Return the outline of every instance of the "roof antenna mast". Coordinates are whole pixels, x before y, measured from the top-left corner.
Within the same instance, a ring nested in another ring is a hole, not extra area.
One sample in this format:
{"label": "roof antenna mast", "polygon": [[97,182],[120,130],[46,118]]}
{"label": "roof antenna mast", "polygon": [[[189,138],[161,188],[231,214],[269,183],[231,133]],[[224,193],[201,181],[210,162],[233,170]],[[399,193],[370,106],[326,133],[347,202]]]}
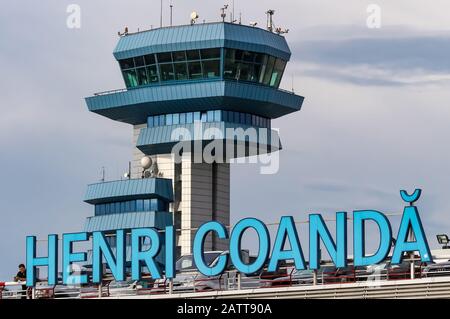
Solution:
{"label": "roof antenna mast", "polygon": [[172,0],[170,2],[170,26],[173,26],[173,5]]}
{"label": "roof antenna mast", "polygon": [[163,0],[161,0],[160,11],[160,26],[162,29],[163,25]]}
{"label": "roof antenna mast", "polygon": [[225,4],[221,9],[221,17],[223,22],[225,22],[226,15],[226,11],[228,8],[228,4]]}
{"label": "roof antenna mast", "polygon": [[273,20],[273,15],[275,14],[275,10],[274,10],[271,9],[266,12],[267,18],[267,30],[271,32],[273,32],[274,27]]}

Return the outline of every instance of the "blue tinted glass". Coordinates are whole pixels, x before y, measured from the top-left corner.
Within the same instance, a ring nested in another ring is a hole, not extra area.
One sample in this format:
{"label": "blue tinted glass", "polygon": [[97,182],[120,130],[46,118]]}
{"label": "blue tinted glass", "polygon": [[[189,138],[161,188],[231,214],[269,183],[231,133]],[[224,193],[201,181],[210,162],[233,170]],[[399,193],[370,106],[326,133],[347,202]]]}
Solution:
{"label": "blue tinted glass", "polygon": [[127,212],[127,202],[123,202],[119,203],[116,203],[116,213],[125,212]]}
{"label": "blue tinted glass", "polygon": [[214,121],[218,122],[221,121],[221,111],[219,110],[215,111],[214,112]]}
{"label": "blue tinted glass", "polygon": [[155,116],[154,119],[154,125],[153,123],[154,127],[161,125],[159,123],[159,116]]}
{"label": "blue tinted glass", "polygon": [[180,124],[185,124],[186,122],[186,113],[181,113],[180,116]]}
{"label": "blue tinted glass", "polygon": [[150,211],[150,200],[146,199],[145,201],[144,199],[144,211]]}
{"label": "blue tinted glass", "polygon": [[153,117],[148,117],[148,127],[153,127],[154,126],[154,122]]}
{"label": "blue tinted glass", "polygon": [[199,112],[194,112],[194,121],[200,121],[201,117],[201,113]]}
{"label": "blue tinted glass", "polygon": [[246,120],[245,124],[247,125],[251,125],[251,115],[250,114],[246,114]]}
{"label": "blue tinted glass", "polygon": [[214,111],[208,111],[207,114],[207,122],[213,122],[214,120]]}
{"label": "blue tinted glass", "polygon": [[202,112],[201,115],[201,122],[207,122],[207,113],[206,112]]}
{"label": "blue tinted glass", "polygon": [[137,200],[136,203],[136,210],[137,212],[141,212],[145,209],[144,208],[143,200]]}
{"label": "blue tinted glass", "polygon": [[159,118],[159,125],[161,126],[165,125],[165,115],[160,115]]}
{"label": "blue tinted glass", "polygon": [[172,125],[173,123],[173,116],[172,114],[168,114],[167,116],[166,114],[166,125]]}
{"label": "blue tinted glass", "polygon": [[95,205],[95,215],[99,215],[99,209],[100,211],[99,206],[99,205]]}
{"label": "blue tinted glass", "polygon": [[151,199],[150,202],[150,210],[153,211],[157,211],[156,199]]}
{"label": "blue tinted glass", "polygon": [[234,121],[235,123],[239,123],[240,119],[240,113],[238,112],[233,112],[234,116]]}
{"label": "blue tinted glass", "polygon": [[190,112],[186,114],[186,123],[190,124],[193,123],[193,114],[194,113]]}
{"label": "blue tinted glass", "polygon": [[244,113],[240,113],[240,124],[245,124],[246,118],[246,114]]}
{"label": "blue tinted glass", "polygon": [[174,125],[178,125],[180,123],[179,120],[179,114],[173,114],[173,123]]}

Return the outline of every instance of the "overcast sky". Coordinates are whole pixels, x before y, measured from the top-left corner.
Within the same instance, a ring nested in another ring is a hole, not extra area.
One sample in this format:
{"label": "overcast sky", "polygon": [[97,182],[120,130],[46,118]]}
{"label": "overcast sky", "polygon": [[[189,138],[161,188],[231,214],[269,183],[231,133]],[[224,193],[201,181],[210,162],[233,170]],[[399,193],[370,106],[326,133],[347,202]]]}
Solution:
{"label": "overcast sky", "polygon": [[[281,169],[277,175],[260,175],[258,165],[232,166],[232,222],[251,215],[269,223],[275,222],[283,215],[293,215],[298,220],[306,220],[309,213],[319,212],[330,218],[337,210],[374,209],[389,213],[401,213],[404,205],[399,195],[399,189],[425,189],[418,205],[431,246],[436,247],[434,234],[450,232],[448,192],[450,188],[450,152],[449,148],[450,122],[450,4],[448,0],[344,1],[326,0],[236,1],[236,13],[242,12],[242,23],[258,22],[263,27],[267,8],[276,9],[275,24],[291,29],[287,37],[293,53],[282,86],[291,90],[293,80],[296,93],[306,97],[302,111],[274,121],[273,126],[279,128],[284,149],[281,153]],[[0,188],[0,280],[10,279],[19,263],[25,261],[25,236],[34,234],[42,238],[50,234],[81,231],[86,217],[93,214],[92,208],[82,202],[87,183],[98,182],[102,165],[107,169],[107,179],[119,179],[127,167],[132,151],[132,128],[88,112],[83,98],[99,91],[124,87],[118,66],[111,53],[117,41],[117,32],[127,26],[133,31],[159,25],[159,1],[63,0],[18,0],[2,4],[0,12],[0,107],[0,166],[2,170]],[[174,23],[187,24],[191,10],[197,10],[201,21],[217,21],[223,1],[174,0]],[[81,5],[81,30],[66,28],[66,8],[71,2]],[[381,29],[367,29],[367,7],[372,1],[381,7]],[[165,0],[164,22],[168,22],[168,0]]]}

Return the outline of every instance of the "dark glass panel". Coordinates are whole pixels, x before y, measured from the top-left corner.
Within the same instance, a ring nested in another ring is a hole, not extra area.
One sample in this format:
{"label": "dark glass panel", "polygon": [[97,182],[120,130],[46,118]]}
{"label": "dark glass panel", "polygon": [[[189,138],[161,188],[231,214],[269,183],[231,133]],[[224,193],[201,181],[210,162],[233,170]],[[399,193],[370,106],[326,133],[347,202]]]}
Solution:
{"label": "dark glass panel", "polygon": [[154,54],[149,54],[151,55],[147,55],[143,58],[145,58],[145,61],[146,65],[151,65],[156,63],[155,56]]}
{"label": "dark glass panel", "polygon": [[212,49],[206,49],[200,50],[201,54],[201,59],[211,59],[220,58],[220,49],[218,48],[214,48]]}
{"label": "dark glass panel", "polygon": [[204,77],[207,78],[212,78],[219,77],[220,73],[220,60],[210,60],[208,61],[203,61],[203,67]]}
{"label": "dark glass panel", "polygon": [[187,64],[185,63],[175,63],[174,66],[175,72],[175,76],[176,80],[186,80],[188,79],[187,68]]}
{"label": "dark glass panel", "polygon": [[142,56],[138,56],[140,57],[136,57],[134,58],[135,62],[135,67],[140,67],[145,65],[144,57]]}
{"label": "dark glass panel", "polygon": [[226,59],[225,63],[224,72],[224,78],[229,79],[236,79],[236,64],[234,60],[230,59]]}
{"label": "dark glass panel", "polygon": [[168,81],[173,80],[175,79],[174,74],[173,64],[171,63],[167,64],[159,64],[160,70],[161,81]]}
{"label": "dark glass panel", "polygon": [[119,63],[122,69],[127,69],[136,67],[134,66],[134,62],[133,58],[128,59],[120,60]]}
{"label": "dark glass panel", "polygon": [[172,62],[172,56],[171,52],[168,52],[164,53],[158,53],[157,55],[158,63],[165,63]]}
{"label": "dark glass panel", "polygon": [[203,77],[202,72],[201,63],[199,62],[190,62],[188,63],[189,77],[191,79],[199,79]]}
{"label": "dark glass panel", "polygon": [[173,58],[174,62],[179,62],[186,61],[186,55],[185,51],[176,51],[178,52],[173,52]]}
{"label": "dark glass panel", "polygon": [[254,62],[255,58],[255,53],[247,51],[244,51],[242,55],[242,60],[248,62]]}
{"label": "dark glass panel", "polygon": [[200,58],[199,50],[188,50],[190,51],[186,51],[188,61],[189,60],[199,60]]}
{"label": "dark glass panel", "polygon": [[235,55],[236,51],[235,49],[225,49],[225,57],[226,59],[230,59],[234,60],[235,59]]}
{"label": "dark glass panel", "polygon": [[235,60],[240,60],[238,61],[242,60],[243,56],[243,53],[245,53],[241,50],[235,50]]}
{"label": "dark glass panel", "polygon": [[157,67],[156,65],[152,65],[147,67],[147,72],[148,78],[150,83],[154,83],[159,81],[158,76]]}
{"label": "dark glass panel", "polygon": [[267,55],[259,53],[256,53],[255,56],[255,63],[262,64],[264,63],[267,56]]}
{"label": "dark glass panel", "polygon": [[144,67],[140,68],[139,68],[136,70],[138,75],[138,84],[141,85],[145,85],[149,84],[146,68]]}

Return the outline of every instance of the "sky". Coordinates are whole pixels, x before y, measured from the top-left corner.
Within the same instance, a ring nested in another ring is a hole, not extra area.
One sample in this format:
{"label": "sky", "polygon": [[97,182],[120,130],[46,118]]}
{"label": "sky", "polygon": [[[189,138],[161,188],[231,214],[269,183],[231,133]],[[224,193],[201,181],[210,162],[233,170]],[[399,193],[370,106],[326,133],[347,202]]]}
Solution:
{"label": "sky", "polygon": [[[280,153],[280,171],[274,175],[260,175],[258,165],[233,165],[231,180],[231,209],[232,223],[249,216],[256,217],[267,223],[275,223],[284,215],[291,215],[301,222],[311,213],[320,213],[331,219],[337,211],[372,209],[401,215],[404,205],[399,194],[399,189],[423,188],[423,194],[417,205],[431,246],[437,248],[435,234],[450,232],[448,192],[450,188],[450,151],[449,146],[450,124],[450,3],[446,0],[425,1],[421,0],[350,0],[344,1],[324,0],[280,0],[275,2],[263,0],[235,0],[236,17],[241,11],[243,25],[255,21],[264,26],[266,9],[276,9],[275,24],[290,30],[286,38],[293,52],[281,86],[305,97],[302,110],[272,122],[279,129],[284,149]],[[159,26],[159,1],[73,0],[17,0],[2,4],[0,15],[0,150],[0,166],[3,171],[0,183],[0,280],[10,280],[18,264],[25,261],[25,237],[33,234],[42,239],[49,234],[81,231],[86,217],[93,214],[92,207],[82,202],[87,184],[99,181],[102,166],[109,180],[119,179],[126,170],[132,151],[132,130],[129,125],[115,122],[87,111],[84,98],[96,92],[124,87],[119,68],[112,55],[120,31],[127,25],[132,32]],[[188,24],[191,11],[198,11],[201,21],[218,21],[223,1],[199,0],[174,0],[174,24]],[[67,29],[67,6],[74,3],[81,7],[81,29]],[[367,28],[368,4],[376,3],[381,8],[381,27],[374,29]],[[168,23],[168,0],[164,0],[164,24]],[[301,240],[307,231],[300,226]]]}

